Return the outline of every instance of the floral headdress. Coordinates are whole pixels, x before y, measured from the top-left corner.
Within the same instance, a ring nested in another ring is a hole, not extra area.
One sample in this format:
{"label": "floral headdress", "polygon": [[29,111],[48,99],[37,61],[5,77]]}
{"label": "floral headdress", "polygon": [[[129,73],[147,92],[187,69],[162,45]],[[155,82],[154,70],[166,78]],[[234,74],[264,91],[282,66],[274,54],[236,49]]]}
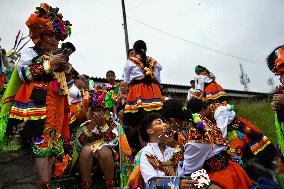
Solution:
{"label": "floral headdress", "polygon": [[37,10],[32,14],[30,16],[26,22],[26,24],[28,27],[30,31],[30,36],[34,43],[37,44],[40,40],[40,34],[45,34],[54,33],[57,39],[64,41],[67,37],[71,35],[71,28],[72,24],[68,21],[63,21],[62,18],[63,18],[62,14],[58,12],[60,8],[53,8],[47,4],[43,2],[40,6],[36,8]]}

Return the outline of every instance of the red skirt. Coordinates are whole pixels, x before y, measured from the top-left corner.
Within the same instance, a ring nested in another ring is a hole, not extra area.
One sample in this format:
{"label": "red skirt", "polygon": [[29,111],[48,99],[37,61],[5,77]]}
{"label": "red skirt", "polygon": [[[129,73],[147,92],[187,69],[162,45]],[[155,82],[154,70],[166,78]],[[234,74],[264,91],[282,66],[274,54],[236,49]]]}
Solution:
{"label": "red skirt", "polygon": [[224,189],[248,189],[252,188],[253,185],[250,179],[247,175],[244,170],[237,162],[229,161],[229,165],[227,169],[209,174],[209,176],[210,180],[218,185]]}

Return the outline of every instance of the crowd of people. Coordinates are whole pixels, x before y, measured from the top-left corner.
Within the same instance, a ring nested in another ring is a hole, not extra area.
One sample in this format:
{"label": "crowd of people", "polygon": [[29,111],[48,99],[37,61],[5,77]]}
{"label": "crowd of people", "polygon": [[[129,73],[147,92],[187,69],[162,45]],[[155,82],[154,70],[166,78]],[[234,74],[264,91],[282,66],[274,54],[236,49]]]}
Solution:
{"label": "crowd of people", "polygon": [[[279,87],[272,100],[272,107],[275,111],[276,129],[279,142],[276,147],[265,134],[248,120],[237,115],[229,101],[223,88],[216,80],[215,76],[204,66],[197,65],[195,71],[197,79],[190,82],[191,88],[185,101],[178,99],[167,99],[162,96],[160,88],[162,66],[153,58],[147,55],[147,44],[142,40],[136,41],[128,53],[128,58],[124,67],[123,81],[117,81],[115,74],[112,70],[107,71],[106,76],[107,83],[97,86],[87,75],[77,73],[69,62],[69,55],[76,50],[66,44],[58,51],[59,41],[64,41],[71,33],[71,22],[63,20],[62,14],[47,4],[41,4],[26,22],[34,45],[24,50],[9,79],[8,85],[2,99],[0,119],[0,149],[15,149],[10,147],[18,141],[17,145],[29,149],[32,153],[41,188],[49,189],[51,180],[79,174],[81,178],[81,188],[90,189],[101,178],[104,182],[102,188],[151,188],[155,185],[160,187],[189,189],[202,187],[212,189],[251,189],[259,185],[259,180],[265,178],[268,186],[276,188],[284,187],[284,150],[283,113],[284,99],[283,88]],[[269,55],[267,60],[269,69],[283,80],[284,68],[284,46],[280,46]],[[1,52],[1,60],[5,61],[5,52]],[[97,171],[103,174],[96,174]]]}

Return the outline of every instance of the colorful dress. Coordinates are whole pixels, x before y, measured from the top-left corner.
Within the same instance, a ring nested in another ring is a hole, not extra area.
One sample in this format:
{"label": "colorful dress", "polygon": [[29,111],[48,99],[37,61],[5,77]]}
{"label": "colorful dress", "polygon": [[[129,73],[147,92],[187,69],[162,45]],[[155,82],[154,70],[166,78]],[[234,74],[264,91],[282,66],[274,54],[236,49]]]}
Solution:
{"label": "colorful dress", "polygon": [[143,66],[144,65],[138,57],[130,57],[127,62],[124,68],[124,80],[128,85],[129,90],[124,112],[124,123],[127,124],[130,122],[137,124],[137,120],[141,119],[141,112],[145,112],[160,110],[162,107],[162,100],[163,98],[159,87],[160,77],[160,72],[162,69],[162,67],[157,61],[150,57],[147,57],[147,61],[149,64],[149,68]]}
{"label": "colorful dress", "polygon": [[239,164],[231,159],[231,156],[227,152],[228,144],[224,137],[227,134],[222,132],[227,129],[226,125],[220,128],[206,118],[201,118],[207,125],[209,129],[205,131],[200,129],[194,128],[189,129],[186,133],[185,137],[187,142],[184,147],[185,150],[184,155],[184,161],[182,167],[178,171],[178,175],[183,176],[188,175],[202,168],[206,170],[209,175],[211,182],[215,183],[221,187],[225,189],[248,189],[254,187],[245,172]]}
{"label": "colorful dress", "polygon": [[83,110],[83,98],[81,93],[78,87],[74,84],[69,88],[70,100],[71,104],[70,109],[70,118],[71,116],[70,124],[74,123],[76,120],[76,123],[70,126],[70,127],[74,126],[77,130],[76,126],[78,127],[79,125],[85,121],[86,121],[86,115],[84,111]]}
{"label": "colorful dress", "polygon": [[24,127],[22,133],[22,137],[27,140],[31,140],[33,144],[32,147],[34,155],[39,157],[50,156],[58,156],[63,154],[63,147],[62,138],[69,139],[69,108],[66,96],[60,95],[62,91],[60,89],[58,85],[58,80],[53,78],[53,72],[49,64],[50,55],[43,53],[38,54],[33,48],[28,48],[23,52],[17,69],[19,76],[23,83],[14,98],[9,117],[7,129],[8,134],[13,134],[13,130],[18,129],[20,130],[19,123],[24,122]]}
{"label": "colorful dress", "polygon": [[207,103],[210,103],[216,101],[221,102],[226,100],[225,96],[225,92],[222,86],[217,83],[212,79],[207,76],[202,75],[198,75],[197,80],[196,92],[202,93],[202,100]]}

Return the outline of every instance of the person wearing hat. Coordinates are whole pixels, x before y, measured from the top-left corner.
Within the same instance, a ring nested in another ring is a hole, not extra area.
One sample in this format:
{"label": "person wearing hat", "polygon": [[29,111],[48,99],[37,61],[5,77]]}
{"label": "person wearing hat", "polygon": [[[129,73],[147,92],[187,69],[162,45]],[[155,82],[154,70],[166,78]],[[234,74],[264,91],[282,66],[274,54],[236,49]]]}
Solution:
{"label": "person wearing hat", "polygon": [[[36,8],[35,12],[31,14],[26,23],[29,29],[30,35],[35,47],[26,48],[22,53],[19,63],[16,67],[18,74],[16,78],[18,78],[17,82],[13,81],[15,85],[11,86],[13,89],[9,97],[11,103],[11,107],[5,109],[7,117],[1,117],[1,123],[6,122],[5,118],[9,118],[7,125],[7,135],[13,138],[15,130],[19,132],[23,142],[31,143],[32,150],[35,162],[36,169],[40,182],[41,188],[50,188],[50,181],[54,158],[62,159],[64,153],[63,144],[63,140],[69,140],[69,130],[68,119],[69,109],[67,97],[64,92],[68,91],[67,85],[61,86],[61,84],[65,84],[69,81],[66,77],[60,79],[55,77],[55,72],[66,72],[70,65],[67,62],[67,58],[61,54],[53,55],[53,51],[57,49],[59,41],[64,41],[71,33],[71,25],[69,21],[64,21],[63,17],[58,8],[54,8],[45,3]],[[5,124],[1,124],[1,129],[5,128]],[[63,83],[57,83],[64,81]]]}
{"label": "person wearing hat", "polygon": [[280,76],[280,81],[281,85],[276,89],[273,95],[272,100],[271,106],[272,108],[275,112],[275,126],[277,135],[278,143],[278,168],[279,174],[278,179],[280,184],[283,189],[284,185],[284,133],[283,129],[284,125],[284,45],[281,45],[274,49],[268,56],[266,60],[268,68],[269,68],[271,72],[275,74],[276,76]]}

